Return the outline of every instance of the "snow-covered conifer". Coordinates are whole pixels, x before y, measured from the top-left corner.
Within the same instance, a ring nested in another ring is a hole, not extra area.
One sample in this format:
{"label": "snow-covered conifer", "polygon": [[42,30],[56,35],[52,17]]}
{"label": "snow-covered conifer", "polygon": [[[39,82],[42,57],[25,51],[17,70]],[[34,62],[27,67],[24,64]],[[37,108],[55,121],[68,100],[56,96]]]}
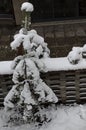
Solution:
{"label": "snow-covered conifer", "polygon": [[[43,37],[39,36],[35,30],[28,30],[26,27],[26,33],[25,35],[24,28],[22,28],[19,32],[19,33],[14,36],[14,40],[11,44],[12,49],[18,49],[18,47],[22,45],[25,53],[23,55],[17,56],[14,60],[12,64],[12,69],[14,70],[12,79],[14,83],[13,87],[5,98],[4,100],[5,110],[8,111],[13,111],[10,116],[10,120],[14,118],[16,121],[16,113],[21,113],[21,119],[24,121],[29,122],[33,120],[36,121],[45,121],[41,119],[44,118],[40,116],[39,109],[44,108],[45,108],[45,103],[49,105],[50,104],[54,104],[58,102],[58,99],[50,87],[48,87],[46,83],[44,83],[40,76],[40,72],[46,72],[47,70],[44,63],[40,60],[43,58],[45,58],[49,57],[50,51],[48,48],[46,43],[45,42]],[[21,10],[25,10],[27,12],[31,12],[33,11],[33,7],[32,4],[26,2],[22,5]]]}

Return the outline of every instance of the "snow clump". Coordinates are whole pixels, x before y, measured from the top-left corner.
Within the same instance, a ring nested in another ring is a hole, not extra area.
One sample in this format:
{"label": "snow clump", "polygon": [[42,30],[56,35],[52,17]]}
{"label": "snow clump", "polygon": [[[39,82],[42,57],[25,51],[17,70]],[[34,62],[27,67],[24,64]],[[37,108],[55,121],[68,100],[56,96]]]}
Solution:
{"label": "snow clump", "polygon": [[70,63],[75,64],[77,64],[82,58],[82,48],[80,47],[73,47],[71,53],[70,51],[67,57]]}
{"label": "snow clump", "polygon": [[34,31],[33,29],[27,32],[27,35],[23,34],[23,30],[22,28],[19,32],[19,33],[14,36],[14,40],[11,44],[11,48],[14,50],[15,50],[21,45],[23,45],[24,50],[28,53],[28,56],[30,53],[30,56],[33,56],[41,58],[42,56],[42,58],[45,57],[49,57],[50,51],[47,47],[47,43],[44,42],[44,38],[38,35],[35,29]]}
{"label": "snow clump", "polygon": [[21,7],[21,11],[25,11],[24,10],[27,12],[32,12],[34,9],[32,4],[28,2],[24,2]]}

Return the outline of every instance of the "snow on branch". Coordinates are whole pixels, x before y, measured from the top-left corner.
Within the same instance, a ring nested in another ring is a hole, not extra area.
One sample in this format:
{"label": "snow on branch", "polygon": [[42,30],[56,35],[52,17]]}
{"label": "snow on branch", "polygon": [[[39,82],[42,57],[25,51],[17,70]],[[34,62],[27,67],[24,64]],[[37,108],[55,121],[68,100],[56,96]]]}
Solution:
{"label": "snow on branch", "polygon": [[33,5],[31,4],[32,3],[27,2],[23,3],[21,7],[21,11],[25,11],[24,10],[27,12],[32,12],[34,9]]}
{"label": "snow on branch", "polygon": [[21,29],[18,34],[17,33],[14,37],[14,40],[11,44],[12,49],[14,50],[19,49],[17,48],[21,45],[23,45],[23,49],[29,54],[33,56],[34,55],[36,57],[42,57],[40,56],[44,57],[48,57],[50,53],[49,48],[48,50],[47,45],[44,41],[44,38],[37,34],[36,30],[33,30],[33,29],[29,31],[27,31],[27,35],[24,35],[23,33],[23,29]]}

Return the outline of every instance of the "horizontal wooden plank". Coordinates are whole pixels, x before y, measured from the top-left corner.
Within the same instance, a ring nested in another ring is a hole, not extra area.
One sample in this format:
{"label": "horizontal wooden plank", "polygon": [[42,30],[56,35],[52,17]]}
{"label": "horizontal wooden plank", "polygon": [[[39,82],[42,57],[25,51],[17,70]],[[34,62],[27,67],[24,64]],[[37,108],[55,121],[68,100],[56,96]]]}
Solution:
{"label": "horizontal wooden plank", "polygon": [[81,100],[86,100],[86,97],[80,97]]}
{"label": "horizontal wooden plank", "polygon": [[80,91],[86,91],[86,87],[82,88],[80,88]]}
{"label": "horizontal wooden plank", "polygon": [[70,100],[66,100],[66,104],[72,104],[76,102],[77,101],[72,99]]}
{"label": "horizontal wooden plank", "polygon": [[52,84],[60,84],[60,80],[47,80],[47,83]]}

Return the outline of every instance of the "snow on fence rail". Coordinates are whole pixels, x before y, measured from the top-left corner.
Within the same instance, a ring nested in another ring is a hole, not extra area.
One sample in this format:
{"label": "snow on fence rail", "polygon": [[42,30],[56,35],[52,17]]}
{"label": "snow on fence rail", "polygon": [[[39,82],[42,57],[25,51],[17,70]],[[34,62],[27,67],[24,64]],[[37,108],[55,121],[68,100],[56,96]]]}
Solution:
{"label": "snow on fence rail", "polygon": [[[42,59],[42,63],[43,61],[45,65],[46,66],[48,71],[50,72],[53,71],[62,71],[75,70],[82,69],[86,69],[86,59],[83,58],[83,59],[79,61],[79,63],[74,65],[69,62],[67,57],[62,57],[64,58],[48,58]],[[4,75],[8,74],[12,74],[13,72],[13,70],[11,68],[12,61],[4,61],[0,62],[0,75],[6,74]]]}
{"label": "snow on fence rail", "polygon": [[[42,80],[43,79],[46,83],[47,85],[51,87],[56,94],[59,100],[59,103],[73,103],[75,102],[80,103],[84,103],[86,100],[86,63],[85,59],[81,59],[83,60],[78,63],[79,64],[74,65],[70,64],[67,59],[68,58],[48,58],[44,60],[42,60],[45,64],[48,69],[48,72],[44,73],[41,73]],[[4,98],[8,92],[11,88],[13,83],[12,80],[12,76],[13,70],[12,72],[11,65],[12,61],[2,61],[4,62],[0,62],[0,106],[3,106],[3,102]]]}

